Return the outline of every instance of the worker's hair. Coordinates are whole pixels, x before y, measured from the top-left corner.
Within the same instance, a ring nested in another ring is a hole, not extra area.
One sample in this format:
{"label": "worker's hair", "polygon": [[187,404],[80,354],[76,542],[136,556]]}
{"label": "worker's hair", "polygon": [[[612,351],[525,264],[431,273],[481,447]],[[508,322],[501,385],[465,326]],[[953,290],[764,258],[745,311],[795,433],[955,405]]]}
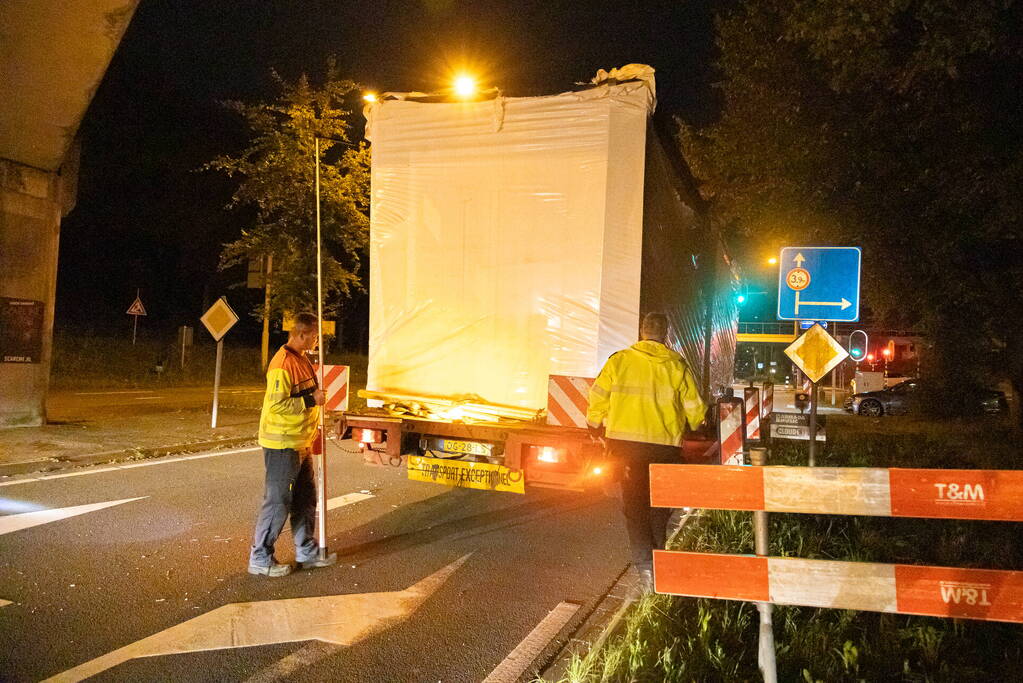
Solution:
{"label": "worker's hair", "polygon": [[312,330],[318,330],[318,318],[314,314],[303,312],[295,316],[291,333],[295,335]]}
{"label": "worker's hair", "polygon": [[666,339],[668,331],[668,321],[667,317],[664,313],[656,312],[652,312],[647,314],[643,317],[640,329],[640,335],[642,340],[654,340],[663,341]]}

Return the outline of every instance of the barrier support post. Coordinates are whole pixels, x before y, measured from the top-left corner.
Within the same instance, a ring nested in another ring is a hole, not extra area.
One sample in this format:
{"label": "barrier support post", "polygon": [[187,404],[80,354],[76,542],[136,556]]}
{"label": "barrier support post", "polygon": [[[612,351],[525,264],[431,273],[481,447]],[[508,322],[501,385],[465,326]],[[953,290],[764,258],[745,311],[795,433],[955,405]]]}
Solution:
{"label": "barrier support post", "polygon": [[818,391],[818,382],[811,382],[810,401],[809,432],[809,448],[808,467],[815,467],[815,460],[817,436],[817,413]]}
{"label": "barrier support post", "polygon": [[[765,683],[777,683],[776,658],[772,616],[773,606],[768,602],[758,602],[757,607],[760,617],[760,623],[758,649],[758,664]],[[768,527],[767,512],[761,511],[754,511],[754,528],[755,552],[757,556],[765,557],[769,554],[768,539]],[[751,466],[763,466],[767,464],[767,449],[762,447],[751,447],[750,452]]]}

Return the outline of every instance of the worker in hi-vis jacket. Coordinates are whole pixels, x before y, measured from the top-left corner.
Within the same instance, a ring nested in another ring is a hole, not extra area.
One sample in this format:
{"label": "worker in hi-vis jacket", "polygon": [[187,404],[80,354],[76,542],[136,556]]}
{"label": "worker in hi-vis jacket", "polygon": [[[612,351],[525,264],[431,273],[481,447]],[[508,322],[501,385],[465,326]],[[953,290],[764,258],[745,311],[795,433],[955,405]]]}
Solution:
{"label": "worker in hi-vis jacket", "polygon": [[650,508],[649,464],[681,462],[681,448],[686,429],[695,430],[705,419],[706,406],[700,395],[694,375],[680,354],[665,346],[668,332],[667,317],[661,313],[648,313],[642,320],[639,342],[612,355],[605,364],[590,390],[587,423],[592,435],[599,436],[602,430],[610,452],[621,468],[622,505],[634,564],[646,589],[652,591],[652,549],[664,547],[670,508]]}

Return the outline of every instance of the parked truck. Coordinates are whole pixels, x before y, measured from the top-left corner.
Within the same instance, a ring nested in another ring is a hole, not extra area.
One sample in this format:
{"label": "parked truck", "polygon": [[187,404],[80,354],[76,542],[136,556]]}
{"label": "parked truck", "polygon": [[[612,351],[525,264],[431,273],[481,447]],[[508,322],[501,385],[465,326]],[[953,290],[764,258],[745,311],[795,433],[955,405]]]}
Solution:
{"label": "parked truck", "polygon": [[599,74],[590,85],[553,96],[513,98],[498,94],[467,102],[412,93],[384,95],[366,108],[367,136],[372,146],[369,277],[370,315],[367,408],[345,413],[341,430],[358,442],[368,459],[408,468],[409,478],[452,485],[523,493],[530,485],[583,489],[605,482],[614,468],[584,428],[588,386],[610,354],[636,341],[641,313],[658,310],[668,314],[675,334],[668,342],[689,362],[707,397],[732,381],[737,313],[734,303],[735,269],[704,213],[705,207],[672,136],[653,124],[655,93],[653,69],[638,64]]}

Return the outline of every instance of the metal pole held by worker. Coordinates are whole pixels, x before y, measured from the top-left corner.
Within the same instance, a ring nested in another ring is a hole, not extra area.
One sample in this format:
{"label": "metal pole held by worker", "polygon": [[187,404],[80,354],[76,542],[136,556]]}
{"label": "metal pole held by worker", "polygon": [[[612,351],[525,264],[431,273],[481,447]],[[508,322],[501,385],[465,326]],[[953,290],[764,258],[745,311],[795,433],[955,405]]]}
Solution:
{"label": "metal pole held by worker", "polygon": [[[315,172],[316,224],[317,246],[317,304],[318,326],[318,364],[319,375],[318,382],[320,390],[324,389],[323,325],[322,256],[320,193],[320,161],[319,138],[314,136]],[[317,472],[317,519],[319,550],[319,559],[324,560],[328,557],[326,538],[326,461],[324,431],[324,411],[321,405],[319,410]]]}
{"label": "metal pole held by worker", "polygon": [[[758,665],[760,669],[765,683],[777,683],[777,677],[775,643],[773,633],[773,605],[768,602],[757,602],[757,607],[760,617],[760,622],[758,648]],[[754,511],[754,522],[755,552],[758,557],[765,557],[769,554],[768,539],[768,526],[767,513],[763,511]],[[750,461],[753,466],[766,466],[767,454],[767,449],[762,447],[752,447],[750,451]]]}

